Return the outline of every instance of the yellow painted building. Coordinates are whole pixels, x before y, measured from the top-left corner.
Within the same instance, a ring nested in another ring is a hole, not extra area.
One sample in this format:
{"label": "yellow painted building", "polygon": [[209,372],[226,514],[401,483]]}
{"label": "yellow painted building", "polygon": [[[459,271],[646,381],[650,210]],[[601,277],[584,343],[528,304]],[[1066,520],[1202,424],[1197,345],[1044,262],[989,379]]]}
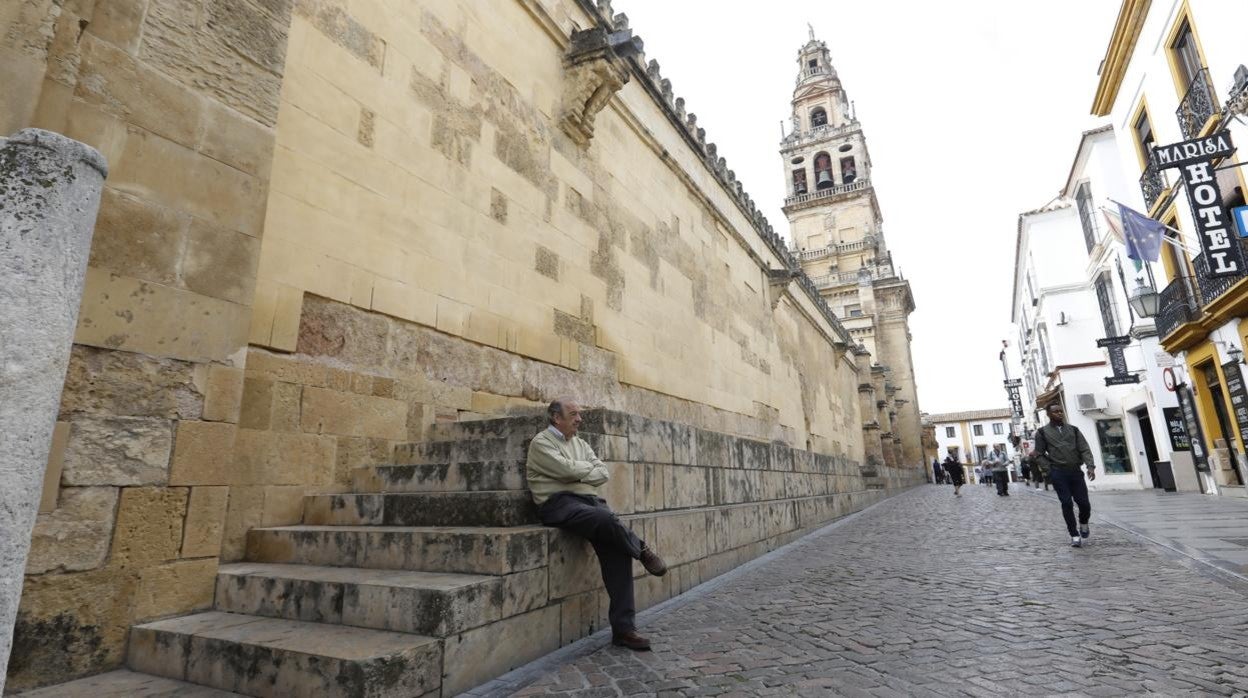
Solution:
{"label": "yellow painted building", "polygon": [[[1192,404],[1196,417],[1193,452],[1205,492],[1244,496],[1248,476],[1244,432],[1248,427],[1248,396],[1243,392],[1243,349],[1248,343],[1248,272],[1241,267],[1236,276],[1214,278],[1207,251],[1202,251],[1197,219],[1176,169],[1162,170],[1150,156],[1156,148],[1225,131],[1241,147],[1248,142],[1248,129],[1241,118],[1248,107],[1248,69],[1244,68],[1242,29],[1248,22],[1248,5],[1210,0],[1180,0],[1173,2],[1123,1],[1101,68],[1092,114],[1109,117],[1119,136],[1127,171],[1140,173],[1140,187],[1150,216],[1178,230],[1167,233],[1177,244],[1163,245],[1162,260],[1168,278],[1160,281],[1160,307],[1156,324],[1163,348],[1178,359],[1174,372],[1181,397]],[[1214,203],[1226,213],[1245,204],[1245,178],[1240,156],[1232,155],[1212,162],[1221,199]],[[1230,222],[1232,243],[1244,248]]]}

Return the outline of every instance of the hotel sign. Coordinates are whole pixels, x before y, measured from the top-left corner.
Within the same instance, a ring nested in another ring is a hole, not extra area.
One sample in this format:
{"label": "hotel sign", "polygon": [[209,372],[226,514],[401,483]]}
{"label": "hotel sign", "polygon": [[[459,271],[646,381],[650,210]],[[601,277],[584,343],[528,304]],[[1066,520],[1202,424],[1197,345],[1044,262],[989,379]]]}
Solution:
{"label": "hotel sign", "polygon": [[1234,151],[1229,131],[1223,130],[1204,137],[1158,147],[1153,152],[1153,161],[1158,169],[1178,168],[1185,186],[1195,221],[1200,244],[1208,265],[1208,275],[1213,278],[1238,277],[1245,274],[1245,262],[1238,236],[1232,231],[1227,213],[1222,203],[1222,194],[1214,172],[1213,161],[1227,157]]}

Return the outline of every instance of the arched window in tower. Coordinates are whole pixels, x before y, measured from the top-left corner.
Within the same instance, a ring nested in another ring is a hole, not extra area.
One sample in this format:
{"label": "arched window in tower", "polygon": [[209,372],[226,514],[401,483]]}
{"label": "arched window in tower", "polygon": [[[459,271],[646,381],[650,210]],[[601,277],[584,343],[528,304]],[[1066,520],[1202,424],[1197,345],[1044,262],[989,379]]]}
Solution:
{"label": "arched window in tower", "polygon": [[814,161],[814,165],[816,185],[816,190],[821,190],[833,187],[835,183],[832,174],[831,158],[829,154],[825,152],[821,152],[816,155]]}
{"label": "arched window in tower", "polygon": [[827,125],[827,115],[825,110],[822,107],[814,109],[811,113],[811,124],[812,128]]}
{"label": "arched window in tower", "polygon": [[807,193],[807,183],[806,172],[804,168],[800,168],[792,170],[793,186],[793,191],[794,195]]}
{"label": "arched window in tower", "polygon": [[854,157],[853,156],[840,159],[840,165],[843,183],[848,184],[856,181],[856,166]]}

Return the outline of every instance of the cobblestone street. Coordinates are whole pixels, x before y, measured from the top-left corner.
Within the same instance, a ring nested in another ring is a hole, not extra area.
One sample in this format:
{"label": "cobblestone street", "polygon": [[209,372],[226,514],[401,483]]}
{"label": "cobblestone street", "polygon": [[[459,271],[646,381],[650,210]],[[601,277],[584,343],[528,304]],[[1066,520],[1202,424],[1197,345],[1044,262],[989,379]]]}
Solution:
{"label": "cobblestone street", "polygon": [[699,590],[642,619],[640,630],[654,641],[653,653],[636,653],[608,646],[600,636],[559,664],[548,661],[514,672],[507,692],[519,695],[731,695],[890,696],[975,695],[1248,695],[1248,668],[1243,649],[1248,633],[1248,597],[1116,527],[1094,522],[1089,547],[1071,549],[1056,500],[1012,487],[1013,497],[999,498],[987,487],[968,485],[957,499],[949,488],[927,484],[803,540],[708,591]]}

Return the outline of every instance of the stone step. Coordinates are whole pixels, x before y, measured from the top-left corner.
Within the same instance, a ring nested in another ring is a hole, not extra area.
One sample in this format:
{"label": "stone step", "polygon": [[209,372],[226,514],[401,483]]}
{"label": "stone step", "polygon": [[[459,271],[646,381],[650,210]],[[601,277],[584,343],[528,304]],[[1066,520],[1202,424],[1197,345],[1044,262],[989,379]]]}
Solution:
{"label": "stone step", "polygon": [[354,469],[352,473],[353,491],[360,493],[487,491],[496,490],[526,490],[525,464],[523,460],[503,461],[494,460],[451,464],[386,465]]}
{"label": "stone step", "polygon": [[414,493],[375,493],[310,495],[304,498],[303,524],[318,525],[455,526],[488,526],[507,527],[538,523],[536,508],[527,490],[505,491]]}
{"label": "stone step", "polygon": [[524,460],[527,455],[527,446],[535,432],[524,435],[503,438],[472,438],[468,439],[397,444],[394,448],[394,464],[405,465],[428,464],[453,464],[497,460]]}
{"label": "stone step", "polygon": [[260,562],[339,566],[375,569],[410,570],[471,574],[505,575],[546,566],[550,529],[539,526],[499,528],[477,527],[393,527],[371,526],[323,526],[303,525],[252,529],[247,535],[247,560]]}
{"label": "stone step", "polygon": [[502,578],[491,576],[269,563],[236,563],[219,567],[216,588],[216,608],[221,611],[444,637],[499,620],[502,603]]}
{"label": "stone step", "polygon": [[438,695],[441,683],[441,643],[437,639],[409,634],[213,611],[131,627],[128,666],[137,671],[258,697],[329,696],[380,698]]}
{"label": "stone step", "polygon": [[19,694],[23,698],[243,698],[240,694],[192,684],[168,678],[124,670],[117,670]]}

